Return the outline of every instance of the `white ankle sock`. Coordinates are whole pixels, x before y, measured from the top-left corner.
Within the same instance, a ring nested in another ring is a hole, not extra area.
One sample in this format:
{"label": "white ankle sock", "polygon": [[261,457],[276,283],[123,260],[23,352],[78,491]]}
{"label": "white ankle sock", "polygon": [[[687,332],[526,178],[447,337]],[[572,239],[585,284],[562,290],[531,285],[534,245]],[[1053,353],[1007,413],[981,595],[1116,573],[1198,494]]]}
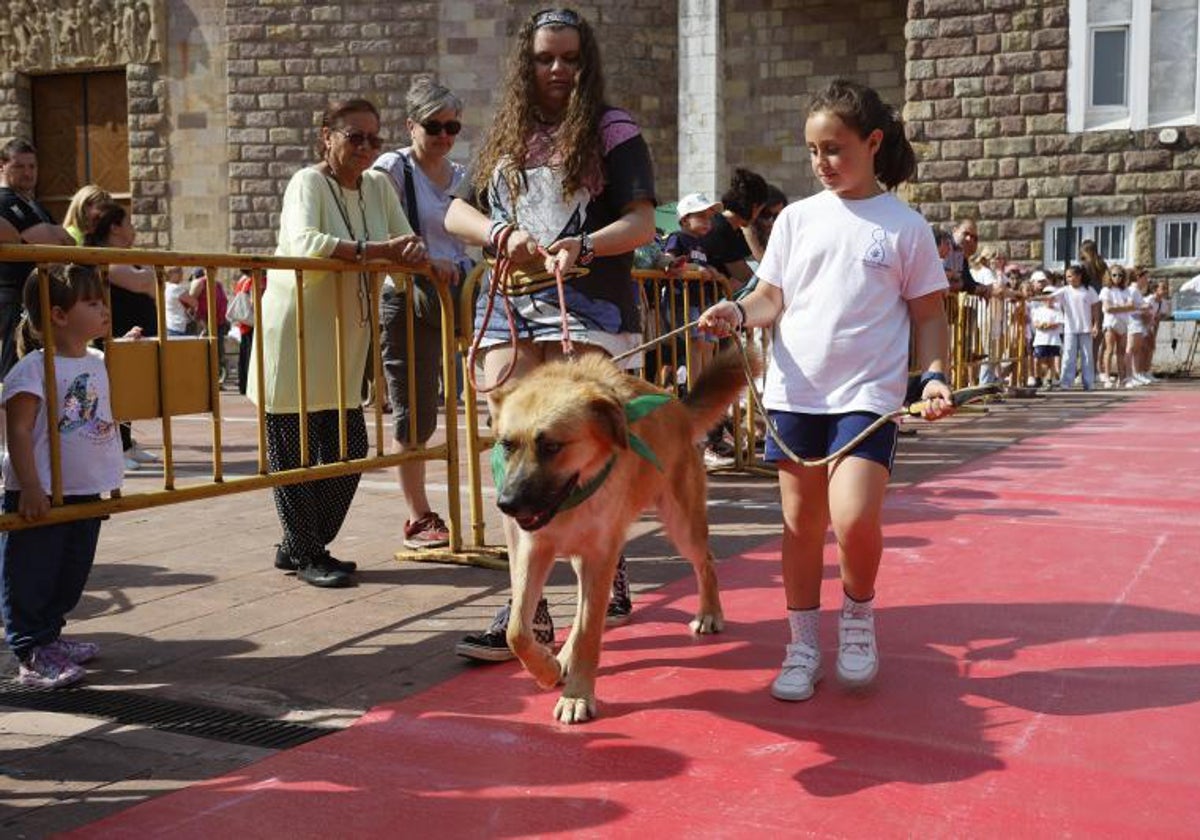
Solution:
{"label": "white ankle sock", "polygon": [[844,615],[852,616],[858,618],[867,618],[873,616],[873,612],[874,596],[864,601],[859,601],[852,598],[848,594],[844,593],[844,597],[842,611]]}
{"label": "white ankle sock", "polygon": [[809,609],[795,610],[789,608],[787,612],[791,635],[791,640],[793,644],[801,642],[819,651],[819,631],[818,627],[819,607]]}

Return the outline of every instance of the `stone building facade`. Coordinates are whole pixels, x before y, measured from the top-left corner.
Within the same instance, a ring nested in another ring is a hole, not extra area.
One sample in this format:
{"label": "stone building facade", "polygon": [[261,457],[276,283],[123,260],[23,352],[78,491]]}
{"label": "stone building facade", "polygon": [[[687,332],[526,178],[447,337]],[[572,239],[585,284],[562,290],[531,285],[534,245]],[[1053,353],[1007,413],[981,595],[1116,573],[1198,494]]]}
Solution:
{"label": "stone building facade", "polygon": [[[1067,254],[1053,254],[1046,228],[1066,216],[1069,198],[1076,223],[1099,220],[1099,233],[1110,234],[1108,249],[1126,263],[1164,267],[1176,261],[1179,273],[1195,272],[1198,261],[1166,257],[1160,235],[1164,219],[1177,219],[1194,238],[1193,219],[1200,222],[1200,128],[1193,112],[1190,125],[1090,130],[1069,130],[1068,75],[1073,13],[1086,14],[1088,4],[1063,0],[912,0],[908,1],[906,117],[920,159],[919,176],[907,195],[933,221],[977,217],[982,241],[991,242],[1014,258],[1055,264]],[[1190,15],[1192,56],[1196,50],[1196,2],[1173,5]]]}
{"label": "stone building facade", "polygon": [[[1200,134],[1195,113],[1170,132],[1144,119],[1133,128],[1086,126],[1071,110],[1081,97],[1071,74],[1071,54],[1093,19],[1088,9],[1121,7],[1121,0],[880,0],[845,4],[827,0],[681,0],[658,4],[632,0],[576,4],[599,31],[610,101],[636,114],[653,152],[661,202],[696,188],[719,194],[735,164],[757,170],[796,199],[816,191],[803,142],[803,124],[811,94],[837,75],[866,81],[903,110],[920,159],[919,177],[904,192],[934,223],[975,216],[985,239],[1019,260],[1055,260],[1056,228],[1072,199],[1073,218],[1104,234],[1126,261],[1194,270],[1196,260],[1162,258],[1164,219],[1185,239],[1200,230]],[[385,138],[403,143],[403,95],[415,74],[433,73],[462,96],[467,110],[455,157],[468,160],[490,118],[512,35],[531,5],[491,0],[316,0],[31,0],[29,17],[0,25],[0,136],[32,133],[35,91],[44,74],[124,69],[128,112],[129,198],[145,244],[182,250],[270,251],[283,187],[295,169],[311,161],[318,114],[330,98],[366,94],[382,108]],[[1185,21],[1196,0],[1153,0]],[[108,25],[62,25],[61,9],[72,9],[73,21],[88,20],[84,7]],[[1128,0],[1135,30],[1151,0]],[[144,34],[132,40],[117,38],[128,24]]]}

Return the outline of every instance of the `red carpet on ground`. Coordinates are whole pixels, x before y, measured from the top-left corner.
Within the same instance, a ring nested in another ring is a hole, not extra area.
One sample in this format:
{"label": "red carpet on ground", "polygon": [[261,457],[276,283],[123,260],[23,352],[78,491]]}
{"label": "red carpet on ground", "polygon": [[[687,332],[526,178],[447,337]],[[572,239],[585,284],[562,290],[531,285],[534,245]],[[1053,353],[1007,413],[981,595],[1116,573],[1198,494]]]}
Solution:
{"label": "red carpet on ground", "polygon": [[[768,696],[786,636],[776,543],[720,564],[727,631],[714,639],[692,639],[685,626],[695,599],[690,579],[638,600],[634,624],[607,632],[598,689],[601,718],[578,727],[562,727],[550,719],[557,693],[539,691],[516,664],[475,668],[416,697],[374,709],[353,727],[222,777],[152,801],[79,830],[83,837],[312,837],[721,836],[919,837],[1200,836],[1200,394],[1150,395],[1050,436],[1032,438],[932,481],[890,494],[877,616],[883,665],[876,685],[866,693],[847,693],[829,676],[807,703],[784,704]],[[833,548],[829,549],[822,634],[827,662],[832,664],[839,590]]]}

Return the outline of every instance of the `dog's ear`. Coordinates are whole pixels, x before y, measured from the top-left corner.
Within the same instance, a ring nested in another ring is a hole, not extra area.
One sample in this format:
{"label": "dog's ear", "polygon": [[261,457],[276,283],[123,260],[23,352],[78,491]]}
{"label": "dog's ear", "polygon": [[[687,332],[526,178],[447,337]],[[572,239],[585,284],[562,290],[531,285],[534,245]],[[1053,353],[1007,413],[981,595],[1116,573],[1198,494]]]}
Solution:
{"label": "dog's ear", "polygon": [[493,418],[498,417],[502,404],[511,393],[515,387],[516,383],[510,381],[494,389],[487,395],[491,406]]}
{"label": "dog's ear", "polygon": [[591,400],[589,407],[596,429],[618,449],[628,449],[628,427],[624,409],[615,399],[598,397]]}

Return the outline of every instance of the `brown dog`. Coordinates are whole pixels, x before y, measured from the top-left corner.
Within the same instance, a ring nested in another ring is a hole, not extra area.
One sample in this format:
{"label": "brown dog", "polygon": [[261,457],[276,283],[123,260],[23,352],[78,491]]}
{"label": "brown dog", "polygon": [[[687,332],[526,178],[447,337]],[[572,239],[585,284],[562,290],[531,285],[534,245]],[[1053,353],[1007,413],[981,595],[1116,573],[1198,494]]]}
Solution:
{"label": "brown dog", "polygon": [[[677,549],[694,565],[699,591],[699,610],[689,627],[699,635],[721,631],[724,622],[713,560],[708,548],[705,469],[695,441],[717,422],[745,384],[742,362],[735,348],[718,356],[701,374],[685,400],[677,400],[647,382],[622,373],[600,355],[542,366],[520,381],[492,395],[496,413],[497,450],[494,454],[499,508],[521,528],[511,563],[513,601],[507,643],[543,688],[565,683],[553,715],[564,724],[586,721],[596,715],[594,688],[609,593],[629,525],[652,505]],[[577,609],[571,632],[557,657],[533,638],[532,617],[554,560],[558,556],[570,557],[580,584]],[[757,374],[760,361],[752,356],[752,366]]]}

